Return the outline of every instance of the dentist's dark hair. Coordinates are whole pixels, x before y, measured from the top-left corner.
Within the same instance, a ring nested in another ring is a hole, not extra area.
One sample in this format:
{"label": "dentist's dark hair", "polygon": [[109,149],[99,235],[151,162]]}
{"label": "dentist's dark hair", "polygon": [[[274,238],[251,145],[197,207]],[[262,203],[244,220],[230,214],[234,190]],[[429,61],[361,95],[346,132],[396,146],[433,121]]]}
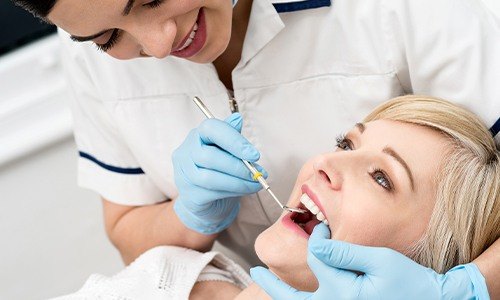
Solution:
{"label": "dentist's dark hair", "polygon": [[30,12],[35,16],[45,21],[47,21],[46,17],[50,13],[57,1],[58,0],[12,0],[14,4]]}

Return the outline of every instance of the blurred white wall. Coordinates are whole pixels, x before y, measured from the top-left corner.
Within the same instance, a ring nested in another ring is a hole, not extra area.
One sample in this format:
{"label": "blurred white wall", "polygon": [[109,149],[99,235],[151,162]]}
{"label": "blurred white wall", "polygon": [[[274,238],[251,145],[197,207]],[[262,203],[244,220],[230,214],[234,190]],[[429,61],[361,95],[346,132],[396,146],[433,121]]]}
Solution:
{"label": "blurred white wall", "polygon": [[100,273],[110,275],[123,267],[118,254],[107,239],[103,227],[100,201],[94,193],[76,187],[76,151],[73,141],[70,137],[49,147],[0,168],[0,236],[2,241],[0,251],[0,299],[43,299],[72,292],[80,288],[91,273]]}

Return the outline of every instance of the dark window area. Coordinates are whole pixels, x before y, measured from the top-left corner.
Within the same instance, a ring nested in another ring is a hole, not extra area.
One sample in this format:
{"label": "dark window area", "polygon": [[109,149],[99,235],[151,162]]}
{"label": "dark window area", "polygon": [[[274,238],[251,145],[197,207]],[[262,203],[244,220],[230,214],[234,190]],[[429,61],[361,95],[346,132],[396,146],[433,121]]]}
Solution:
{"label": "dark window area", "polygon": [[10,0],[0,0],[0,55],[4,54],[38,39],[53,33],[57,30],[55,27],[44,23],[33,16],[31,14],[16,6]]}

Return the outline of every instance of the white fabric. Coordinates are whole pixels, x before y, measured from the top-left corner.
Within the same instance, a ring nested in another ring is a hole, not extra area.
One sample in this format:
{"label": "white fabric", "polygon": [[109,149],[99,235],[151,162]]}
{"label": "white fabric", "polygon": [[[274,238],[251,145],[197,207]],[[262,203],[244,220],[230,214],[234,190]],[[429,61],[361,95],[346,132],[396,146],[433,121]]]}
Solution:
{"label": "white fabric", "polygon": [[[201,253],[190,249],[170,246],[160,246],[152,249],[144,253],[125,269],[113,276],[109,277],[97,274],[91,275],[81,289],[74,294],[58,297],[53,300],[103,299],[110,300],[148,300],[160,299],[187,300],[196,281],[221,280],[232,283],[242,289],[246,288],[252,281],[250,277],[241,267],[225,256],[216,252]],[[197,279],[202,276],[201,280]]]}
{"label": "white fabric", "polygon": [[223,281],[231,283],[234,283],[232,279],[232,275],[229,271],[223,270],[209,264],[209,265],[205,266],[205,267],[200,274],[196,282],[213,281]]}
{"label": "white fabric", "polygon": [[[482,117],[489,127],[500,117],[500,38],[500,27],[497,19],[476,0],[336,0],[328,7],[278,14],[269,0],[254,1],[241,60],[232,73],[235,97],[244,120],[243,133],[262,153],[261,163],[269,173],[268,181],[281,201],[286,202],[298,171],[304,162],[313,155],[334,149],[335,137],[359,121],[377,105],[388,99],[405,93],[428,94],[460,103]],[[190,130],[205,119],[191,100],[194,95],[200,96],[217,117],[224,118],[230,114],[226,87],[220,82],[213,64],[197,64],[178,58],[119,61],[98,52],[89,44],[75,44],[61,31],[64,48],[64,60],[74,91],[73,107],[76,139],[79,150],[90,154],[109,165],[125,168],[142,168],[144,175],[123,175],[104,170],[82,157],[79,167],[79,182],[83,186],[94,190],[109,200],[126,205],[145,205],[176,197],[171,155]],[[280,210],[264,191],[243,200],[240,214],[232,226],[218,240],[241,255],[253,266],[259,262],[252,250],[255,237],[279,216]]]}

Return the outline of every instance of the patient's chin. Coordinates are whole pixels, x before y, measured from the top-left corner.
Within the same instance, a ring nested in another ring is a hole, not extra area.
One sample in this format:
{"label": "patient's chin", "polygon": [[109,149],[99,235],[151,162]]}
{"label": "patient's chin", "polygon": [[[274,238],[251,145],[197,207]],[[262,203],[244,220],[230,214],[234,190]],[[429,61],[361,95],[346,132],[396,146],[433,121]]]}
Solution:
{"label": "patient's chin", "polygon": [[255,251],[261,261],[277,276],[283,281],[296,289],[304,291],[314,291],[318,288],[318,283],[314,275],[307,264],[307,244],[300,243],[299,245],[293,243],[292,241],[285,238],[280,238],[280,233],[277,234],[272,226],[259,235],[255,243]]}
{"label": "patient's chin", "polygon": [[316,278],[308,266],[300,269],[293,270],[289,269],[275,268],[269,265],[269,270],[271,271],[284,282],[296,289],[302,291],[309,292],[313,292],[317,290],[319,284]]}

